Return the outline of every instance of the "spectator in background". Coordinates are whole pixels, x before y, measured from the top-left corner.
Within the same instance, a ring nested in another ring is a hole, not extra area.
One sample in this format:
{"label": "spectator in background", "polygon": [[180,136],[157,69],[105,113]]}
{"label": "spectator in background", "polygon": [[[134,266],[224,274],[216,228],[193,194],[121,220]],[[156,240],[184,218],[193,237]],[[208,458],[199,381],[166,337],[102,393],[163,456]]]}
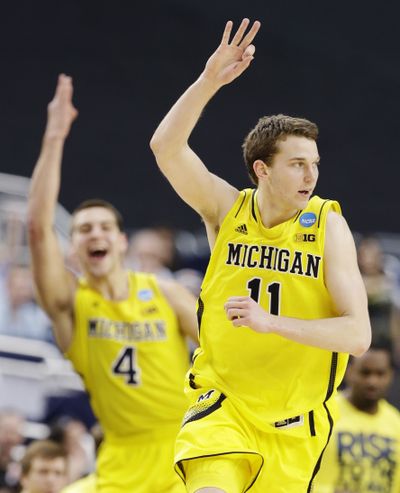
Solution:
{"label": "spectator in background", "polygon": [[368,352],[359,358],[351,358],[346,377],[347,389],[338,396],[340,417],[333,430],[333,434],[323,457],[320,471],[317,475],[313,491],[319,493],[400,493],[400,412],[389,404],[384,398],[391,382],[393,374],[390,346],[382,344],[371,347]]}
{"label": "spectator in background", "polygon": [[94,470],[95,462],[95,445],[93,437],[89,434],[83,422],[68,416],[63,416],[54,423],[51,428],[49,439],[61,445],[66,451],[68,458],[68,484],[73,482],[85,476]]}
{"label": "spectator in background", "polygon": [[50,321],[43,311],[34,300],[34,294],[32,277],[30,269],[26,266],[18,265],[9,266],[1,291],[0,302],[0,335],[30,338],[52,342],[51,325]]}
{"label": "spectator in background", "polygon": [[358,260],[360,269],[366,289],[368,298],[368,306],[372,330],[372,341],[378,343],[385,342],[393,344],[396,360],[400,362],[400,320],[395,310],[394,299],[395,280],[393,276],[385,270],[385,259],[381,244],[377,238],[368,236],[361,239],[358,245]]}
{"label": "spectator in background", "polygon": [[177,271],[174,274],[176,281],[190,291],[193,295],[197,297],[200,295],[201,287],[203,279],[203,273],[197,270],[189,268],[185,268]]}
{"label": "spectator in background", "polygon": [[163,228],[158,229],[154,228],[145,228],[137,231],[130,237],[126,260],[126,265],[133,270],[141,272],[146,272],[154,274],[158,277],[165,278],[173,278],[171,268],[174,258],[174,243],[173,236],[170,230]]}
{"label": "spectator in background", "polygon": [[22,471],[21,478],[22,493],[59,493],[67,483],[67,455],[62,446],[49,440],[41,440],[31,444],[27,449],[24,457],[21,462]]}
{"label": "spectator in background", "polygon": [[19,480],[20,470],[18,463],[18,458],[16,452],[19,446],[21,446],[23,442],[23,429],[25,421],[21,415],[15,411],[11,410],[0,411],[0,489],[4,488],[7,491],[15,491]]}

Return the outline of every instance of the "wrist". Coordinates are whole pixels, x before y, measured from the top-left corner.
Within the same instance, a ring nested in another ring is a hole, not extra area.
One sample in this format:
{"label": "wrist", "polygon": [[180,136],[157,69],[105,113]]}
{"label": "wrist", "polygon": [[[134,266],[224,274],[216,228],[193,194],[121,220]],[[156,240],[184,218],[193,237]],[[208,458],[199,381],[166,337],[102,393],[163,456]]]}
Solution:
{"label": "wrist", "polygon": [[58,132],[57,131],[47,130],[46,128],[46,130],[43,137],[43,143],[56,144],[64,144],[66,137]]}
{"label": "wrist", "polygon": [[217,82],[216,82],[215,78],[210,75],[207,71],[204,71],[197,80],[196,82],[206,90],[211,96],[215,94],[222,86]]}

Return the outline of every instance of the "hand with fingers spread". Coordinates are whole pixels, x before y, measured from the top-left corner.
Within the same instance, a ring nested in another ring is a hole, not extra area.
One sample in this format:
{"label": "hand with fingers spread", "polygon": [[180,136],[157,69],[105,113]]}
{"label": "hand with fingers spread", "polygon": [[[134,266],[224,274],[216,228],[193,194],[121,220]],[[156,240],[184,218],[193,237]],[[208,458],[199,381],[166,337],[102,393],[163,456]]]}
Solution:
{"label": "hand with fingers spread", "polygon": [[259,333],[267,333],[272,332],[270,323],[273,316],[268,313],[256,302],[251,297],[238,296],[234,297],[230,297],[224,306],[227,317],[235,327],[246,326]]}
{"label": "hand with fingers spread", "polygon": [[249,19],[245,18],[242,21],[237,31],[234,35],[231,41],[230,40],[233,25],[232,21],[227,21],[220,45],[208,61],[202,76],[220,87],[231,82],[243,73],[249,66],[254,57],[255,47],[252,43],[261,25],[259,21],[255,21],[248,31],[250,23]]}
{"label": "hand with fingers spread", "polygon": [[64,139],[68,136],[72,123],[76,118],[78,114],[77,110],[73,105],[72,101],[73,89],[72,78],[60,73],[54,97],[48,106],[48,113],[47,124],[45,134],[45,138],[54,139]]}

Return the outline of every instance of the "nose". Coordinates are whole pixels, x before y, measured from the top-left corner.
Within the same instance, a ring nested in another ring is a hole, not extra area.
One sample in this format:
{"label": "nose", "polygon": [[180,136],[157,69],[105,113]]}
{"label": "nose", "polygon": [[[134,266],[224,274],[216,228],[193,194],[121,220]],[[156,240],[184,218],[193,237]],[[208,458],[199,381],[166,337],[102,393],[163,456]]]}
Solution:
{"label": "nose", "polygon": [[101,226],[99,225],[93,225],[90,231],[90,237],[97,237],[101,236],[102,230]]}
{"label": "nose", "polygon": [[314,182],[317,180],[318,176],[318,167],[314,165],[309,165],[311,166],[305,166],[304,169],[304,181],[309,184]]}

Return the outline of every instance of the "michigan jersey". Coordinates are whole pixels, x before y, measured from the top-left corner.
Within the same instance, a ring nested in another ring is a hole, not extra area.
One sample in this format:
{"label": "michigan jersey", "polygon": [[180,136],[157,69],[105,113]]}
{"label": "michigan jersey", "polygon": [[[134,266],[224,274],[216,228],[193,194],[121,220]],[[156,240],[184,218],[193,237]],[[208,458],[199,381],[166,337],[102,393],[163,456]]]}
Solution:
{"label": "michigan jersey", "polygon": [[347,355],[300,344],[275,334],[260,334],[247,327],[234,327],[224,312],[224,303],[232,296],[250,296],[272,314],[303,319],[319,319],[337,316],[324,280],[324,247],[327,213],[332,210],[341,213],[337,202],[313,196],[305,209],[287,221],[272,228],[264,227],[257,204],[257,190],[246,189],[242,191],[221,225],[203,283],[198,305],[198,314],[200,334],[200,348],[195,352],[193,368],[189,374],[188,388],[216,388],[231,399],[252,422],[262,429],[270,430],[270,426],[312,410],[331,396],[342,379],[347,361]]}
{"label": "michigan jersey", "polygon": [[398,493],[400,489],[400,412],[384,400],[379,401],[377,414],[371,414],[358,410],[340,393],[338,398],[340,417],[335,425],[333,435],[324,454],[320,470],[316,477],[313,492],[318,493],[333,493],[337,491],[345,491],[349,493]]}
{"label": "michigan jersey", "polygon": [[80,280],[75,299],[75,328],[72,344],[67,353],[77,371],[82,377],[91,400],[92,408],[100,421],[106,435],[110,438],[125,437],[179,423],[187,405],[187,400],[183,393],[183,380],[189,366],[189,358],[186,344],[179,330],[176,315],[161,292],[154,276],[141,273],[129,273],[129,297],[122,301],[110,301],[89,286],[85,280]]}

